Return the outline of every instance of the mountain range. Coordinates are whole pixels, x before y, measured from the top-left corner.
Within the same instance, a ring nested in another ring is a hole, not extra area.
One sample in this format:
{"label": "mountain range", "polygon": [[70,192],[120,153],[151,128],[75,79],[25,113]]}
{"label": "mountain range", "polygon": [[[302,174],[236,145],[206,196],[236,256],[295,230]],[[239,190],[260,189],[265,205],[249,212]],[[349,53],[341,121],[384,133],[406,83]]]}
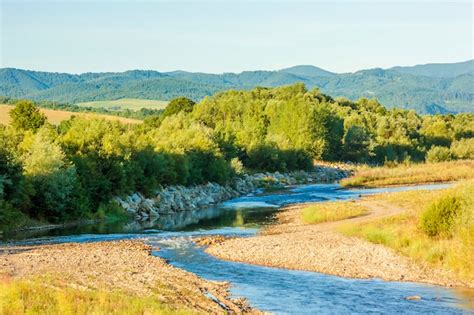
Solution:
{"label": "mountain range", "polygon": [[344,97],[355,100],[361,97],[376,98],[388,108],[396,107],[416,110],[421,113],[474,112],[474,59],[466,62],[430,64],[384,69],[378,68],[363,70],[351,73],[335,73],[310,65],[301,65],[276,71],[246,71],[239,73],[226,73],[220,74],[196,73],[183,71],[163,72],[147,70],[133,70],[124,72],[90,73],[76,74],[43,72],[11,68],[0,68],[0,95],[15,98],[27,98],[35,100],[47,100],[68,103],[125,98],[134,98],[166,100],[179,96],[186,96],[196,101],[220,91],[231,89],[250,89],[257,86],[272,87],[300,82],[304,83],[308,88],[318,87],[322,92],[335,97]]}

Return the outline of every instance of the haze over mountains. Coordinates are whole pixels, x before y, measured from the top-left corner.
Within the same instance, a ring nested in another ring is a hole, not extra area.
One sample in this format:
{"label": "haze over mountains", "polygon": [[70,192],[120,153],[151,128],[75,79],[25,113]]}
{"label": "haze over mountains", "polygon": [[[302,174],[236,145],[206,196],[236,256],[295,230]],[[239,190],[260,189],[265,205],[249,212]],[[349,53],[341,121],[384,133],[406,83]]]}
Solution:
{"label": "haze over mountains", "polygon": [[301,65],[276,71],[246,71],[238,74],[232,73],[215,74],[187,72],[183,71],[163,72],[144,70],[134,70],[118,73],[86,73],[78,75],[63,73],[41,72],[11,68],[0,68],[0,95],[16,98],[28,98],[36,100],[48,100],[60,102],[75,103],[87,101],[116,99],[121,98],[136,98],[166,100],[179,96],[184,96],[197,100],[220,91],[231,89],[250,89],[256,86],[272,87],[300,82],[304,83],[308,88],[318,87],[325,93],[335,97],[344,97],[355,100],[361,97],[376,98],[387,107],[397,107],[416,110],[421,113],[474,112],[474,59],[465,62],[421,65],[409,67],[395,67],[388,69],[377,68],[358,71],[353,73],[334,73],[311,65]]}

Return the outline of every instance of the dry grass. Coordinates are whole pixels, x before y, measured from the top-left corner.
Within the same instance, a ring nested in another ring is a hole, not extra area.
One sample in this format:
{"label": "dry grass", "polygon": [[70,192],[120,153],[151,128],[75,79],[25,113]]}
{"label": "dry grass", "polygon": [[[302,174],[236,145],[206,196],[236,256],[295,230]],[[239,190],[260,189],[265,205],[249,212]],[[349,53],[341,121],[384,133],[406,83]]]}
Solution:
{"label": "dry grass", "polygon": [[[390,217],[357,224],[343,225],[338,229],[345,235],[359,237],[374,243],[389,247],[406,256],[410,257],[420,263],[427,263],[454,272],[461,280],[474,281],[474,234],[474,211],[473,207],[474,191],[474,182],[470,180],[470,183],[460,184],[453,188],[442,191],[412,191],[370,196],[371,200],[388,203],[406,210],[404,213]],[[463,197],[464,203],[463,216],[457,221],[452,237],[430,237],[424,233],[420,227],[420,218],[425,209],[437,199],[446,195]]]}
{"label": "dry grass", "polygon": [[456,161],[436,163],[417,164],[407,165],[400,165],[391,168],[389,167],[363,168],[359,169],[352,177],[342,180],[341,184],[345,187],[378,187],[394,185],[403,185],[427,183],[448,182],[474,178],[474,160],[464,160],[462,161]]}
{"label": "dry grass", "polygon": [[164,109],[168,105],[167,101],[153,100],[130,98],[122,98],[124,99],[99,101],[87,102],[77,103],[78,106],[86,107],[101,108],[112,110],[123,110],[127,109],[134,110],[138,110],[142,108],[153,109]]}
{"label": "dry grass", "polygon": [[367,214],[368,210],[364,207],[352,201],[353,202],[333,202],[317,203],[309,205],[303,208],[301,212],[301,217],[304,222],[308,224],[315,224],[324,222],[337,221],[350,218],[356,217]]}
{"label": "dry grass", "polygon": [[15,280],[11,281],[5,280],[0,283],[0,314],[5,315],[40,314],[121,314],[129,315],[142,314],[192,314],[190,310],[172,308],[167,306],[160,302],[158,295],[146,296],[141,296],[133,295],[118,291],[111,291],[93,290],[85,288],[79,288],[67,286],[60,281],[45,277],[41,277],[31,281],[25,280]]}
{"label": "dry grass", "polygon": [[[44,113],[50,123],[54,124],[58,124],[62,121],[70,119],[72,115],[73,116],[93,118],[102,118],[108,120],[115,121],[119,121],[123,123],[130,124],[135,124],[142,123],[141,120],[126,118],[110,115],[104,115],[92,113],[73,112],[58,110],[46,109],[40,108],[40,112]],[[10,119],[9,112],[15,107],[11,105],[0,104],[0,124],[8,125],[10,123]]]}

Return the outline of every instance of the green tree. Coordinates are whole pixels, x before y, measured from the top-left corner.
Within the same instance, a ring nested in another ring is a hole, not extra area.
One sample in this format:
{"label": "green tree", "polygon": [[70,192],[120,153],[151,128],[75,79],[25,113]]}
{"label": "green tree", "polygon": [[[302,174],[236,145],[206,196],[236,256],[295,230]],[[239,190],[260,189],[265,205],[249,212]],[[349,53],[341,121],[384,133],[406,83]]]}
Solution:
{"label": "green tree", "polygon": [[34,187],[35,193],[32,198],[33,207],[30,212],[31,215],[38,218],[46,218],[51,221],[58,221],[68,218],[67,210],[71,203],[70,197],[73,192],[76,176],[75,167],[67,162],[65,155],[59,146],[51,138],[49,128],[42,128],[37,133],[31,146],[26,154],[23,158],[23,167],[25,174]]}
{"label": "green tree", "polygon": [[176,114],[180,112],[184,112],[187,113],[192,112],[193,108],[196,103],[192,100],[185,97],[179,97],[170,101],[168,105],[166,107],[163,113],[164,118],[165,117],[170,116]]}
{"label": "green tree", "polygon": [[343,151],[345,159],[351,161],[364,162],[369,160],[369,145],[370,139],[369,135],[365,129],[360,126],[354,125],[348,128],[345,133],[343,140]]}
{"label": "green tree", "polygon": [[11,122],[12,126],[21,130],[30,130],[35,131],[45,124],[46,118],[44,114],[40,113],[39,109],[30,101],[24,100],[17,102],[14,109],[10,111]]}

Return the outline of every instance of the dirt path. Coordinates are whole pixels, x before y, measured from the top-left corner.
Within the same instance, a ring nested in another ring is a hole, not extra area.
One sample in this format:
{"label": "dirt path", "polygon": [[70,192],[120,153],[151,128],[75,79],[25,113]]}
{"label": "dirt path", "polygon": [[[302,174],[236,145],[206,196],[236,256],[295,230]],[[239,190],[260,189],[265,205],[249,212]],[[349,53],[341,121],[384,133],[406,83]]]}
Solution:
{"label": "dirt path", "polygon": [[46,276],[61,280],[71,287],[89,289],[119,290],[140,296],[147,295],[152,295],[168,306],[188,309],[192,311],[209,314],[240,313],[253,312],[240,300],[231,300],[228,296],[228,284],[208,281],[204,280],[193,274],[169,265],[165,260],[151,255],[151,247],[140,241],[114,241],[112,242],[84,243],[77,243],[23,247],[16,247],[0,246],[0,279],[5,277],[27,279],[40,276]]}
{"label": "dirt path", "polygon": [[302,222],[300,216],[302,204],[288,207],[278,214],[278,223],[265,229],[256,237],[236,239],[230,239],[213,243],[206,249],[208,253],[223,259],[267,266],[318,272],[340,276],[355,278],[381,278],[386,280],[399,281],[424,282],[446,286],[468,286],[468,284],[457,281],[452,275],[444,271],[416,264],[408,258],[400,256],[390,249],[381,245],[373,244],[357,238],[343,236],[335,231],[335,227],[341,224],[356,223],[399,214],[405,210],[380,202],[363,199],[359,203],[369,208],[369,215],[334,222],[330,222],[314,225],[309,225]]}

